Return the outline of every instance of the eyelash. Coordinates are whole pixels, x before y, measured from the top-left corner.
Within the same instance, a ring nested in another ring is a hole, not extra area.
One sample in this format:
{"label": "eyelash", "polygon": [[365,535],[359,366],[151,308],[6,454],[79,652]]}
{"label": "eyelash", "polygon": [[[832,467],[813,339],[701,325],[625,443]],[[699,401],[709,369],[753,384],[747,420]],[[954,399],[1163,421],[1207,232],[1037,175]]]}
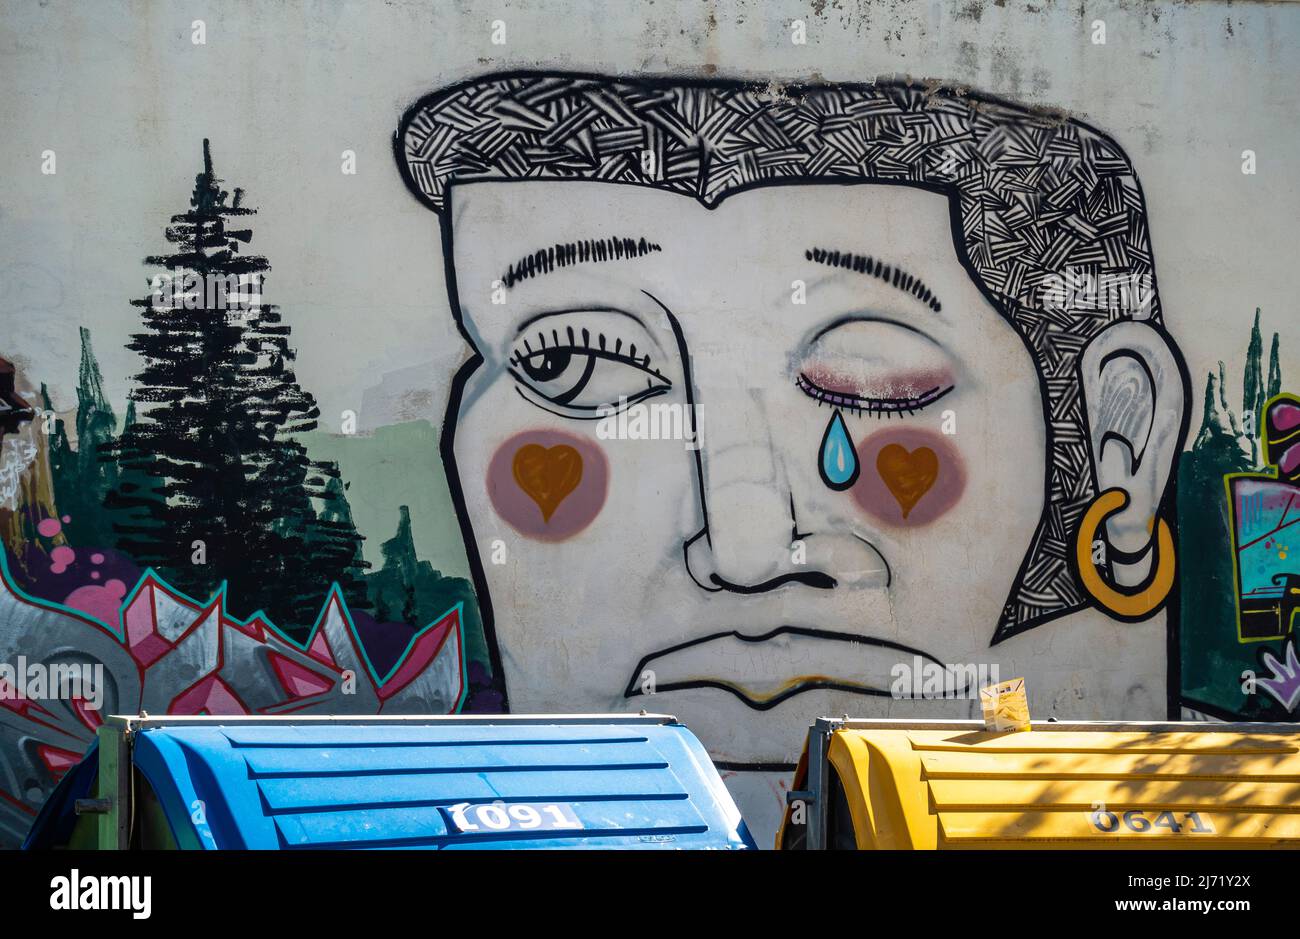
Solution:
{"label": "eyelash", "polygon": [[607,340],[604,332],[596,332],[597,348],[592,348],[590,331],[585,328],[580,329],[581,344],[573,327],[568,325],[565,329],[568,345],[561,343],[558,330],[551,329],[551,344],[547,345],[547,337],[544,331],[537,332],[538,349],[532,348],[527,339],[522,339],[525,352],[516,348],[508,361],[513,365],[522,367],[525,360],[548,350],[555,352],[577,352],[626,364],[642,370],[668,384],[672,383],[660,372],[650,366],[650,355],[636,356],[636,344],[630,344],[628,353],[621,352],[623,339],[616,337],[614,351],[607,350]]}
{"label": "eyelash", "polygon": [[847,410],[858,416],[865,414],[878,418],[890,417],[894,414],[913,414],[940,399],[956,387],[951,385],[945,388],[937,387],[911,398],[877,399],[828,391],[815,384],[801,372],[795,381],[796,387],[819,403]]}

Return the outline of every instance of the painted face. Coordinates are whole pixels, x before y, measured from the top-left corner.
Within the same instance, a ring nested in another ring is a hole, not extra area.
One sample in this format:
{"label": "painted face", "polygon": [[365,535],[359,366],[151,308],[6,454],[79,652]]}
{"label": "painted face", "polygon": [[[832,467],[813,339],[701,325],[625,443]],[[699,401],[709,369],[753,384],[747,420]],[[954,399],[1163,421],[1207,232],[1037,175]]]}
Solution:
{"label": "painted face", "polygon": [[[1031,672],[1040,650],[1016,662],[988,642],[1043,508],[1046,447],[1042,392],[1024,343],[978,290],[957,255],[946,197],[906,186],[770,186],[733,195],[711,210],[680,194],[597,182],[482,182],[455,184],[451,197],[452,259],[463,324],[484,362],[466,378],[454,419],[454,458],[495,619],[511,707],[516,711],[657,710],[685,718],[719,760],[790,761],[812,717],[822,714],[962,717],[979,711],[976,701],[899,702],[889,697],[901,664],[986,665]],[[1063,661],[1087,662],[1083,642],[1057,633]]]}

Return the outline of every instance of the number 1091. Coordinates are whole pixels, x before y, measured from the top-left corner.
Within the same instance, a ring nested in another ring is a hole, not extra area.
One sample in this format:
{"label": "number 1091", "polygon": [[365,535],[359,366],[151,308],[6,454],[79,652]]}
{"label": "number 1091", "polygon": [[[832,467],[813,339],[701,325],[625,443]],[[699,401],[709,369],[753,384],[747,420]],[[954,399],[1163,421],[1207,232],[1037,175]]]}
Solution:
{"label": "number 1091", "polygon": [[583,829],[583,825],[569,805],[564,803],[523,803],[509,804],[502,802],[488,803],[460,803],[446,808],[452,828],[461,833],[487,832],[534,831]]}

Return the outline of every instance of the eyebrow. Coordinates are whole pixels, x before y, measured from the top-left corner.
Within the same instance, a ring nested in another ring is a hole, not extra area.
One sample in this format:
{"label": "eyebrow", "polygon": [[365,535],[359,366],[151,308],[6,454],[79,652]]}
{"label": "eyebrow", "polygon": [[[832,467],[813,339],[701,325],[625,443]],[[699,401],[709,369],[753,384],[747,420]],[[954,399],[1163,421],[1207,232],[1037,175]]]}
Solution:
{"label": "eyebrow", "polygon": [[579,264],[638,258],[651,253],[663,251],[661,246],[644,238],[620,237],[608,237],[561,243],[527,254],[508,267],[501,280],[507,289],[517,282],[549,273],[554,270]]}
{"label": "eyebrow", "polygon": [[833,251],[815,247],[805,251],[805,259],[824,265],[851,270],[857,273],[875,277],[899,289],[909,293],[927,305],[936,313],[941,312],[942,306],[938,299],[922,281],[898,267],[884,264],[878,259],[850,252]]}

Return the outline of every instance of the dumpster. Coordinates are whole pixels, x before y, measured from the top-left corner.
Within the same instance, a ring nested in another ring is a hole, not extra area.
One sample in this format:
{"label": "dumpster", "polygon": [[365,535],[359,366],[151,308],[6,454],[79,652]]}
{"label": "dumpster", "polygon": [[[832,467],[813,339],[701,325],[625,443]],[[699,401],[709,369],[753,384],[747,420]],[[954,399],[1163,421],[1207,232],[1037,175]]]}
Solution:
{"label": "dumpster", "polygon": [[702,745],[687,728],[668,715],[630,715],[371,717],[183,717],[117,716],[107,719],[86,757],[66,774],[39,814],[25,843],[25,848],[186,849],[490,848],[739,849],[756,847],[734,803]]}
{"label": "dumpster", "polygon": [[777,838],[778,849],[1129,848],[1251,848],[1300,846],[1300,724],[1182,722],[1160,723],[1083,722],[1079,723],[1034,722],[1029,730],[990,733],[981,721],[900,721],[821,718],[811,727]]}

